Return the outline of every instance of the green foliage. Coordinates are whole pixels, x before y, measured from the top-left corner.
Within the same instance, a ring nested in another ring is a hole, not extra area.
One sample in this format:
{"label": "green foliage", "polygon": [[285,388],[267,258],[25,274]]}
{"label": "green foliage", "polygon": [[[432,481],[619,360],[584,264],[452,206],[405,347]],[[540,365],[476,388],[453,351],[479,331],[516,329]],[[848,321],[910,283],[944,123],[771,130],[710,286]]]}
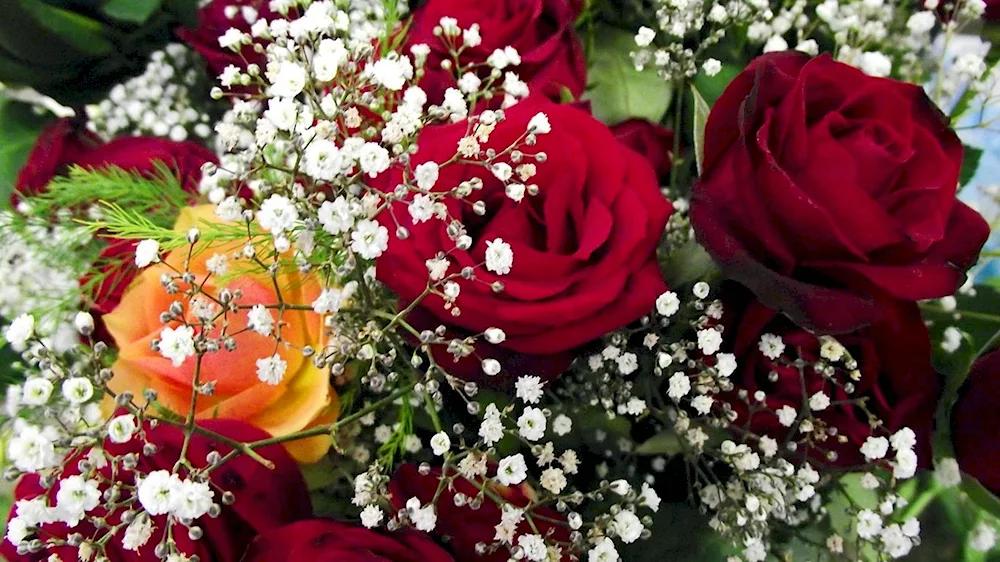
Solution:
{"label": "green foliage", "polygon": [[636,70],[629,53],[637,48],[634,42],[634,33],[610,28],[601,28],[596,32],[601,42],[601,48],[594,53],[590,61],[588,90],[583,97],[591,101],[594,116],[611,126],[634,117],[659,123],[669,107],[672,95],[671,89],[651,66],[640,72]]}
{"label": "green foliage", "polygon": [[[24,377],[22,372],[14,367],[14,363],[19,360],[18,354],[6,344],[2,335],[0,335],[0,394],[10,385],[24,381]],[[4,319],[0,318],[0,333],[2,334],[7,324]]]}
{"label": "green foliage", "polygon": [[974,504],[980,509],[996,518],[1000,518],[1000,498],[997,497],[974,478],[968,475],[963,475],[961,489]]}
{"label": "green foliage", "polygon": [[[118,204],[101,201],[103,219],[95,221],[80,221],[93,233],[115,238],[135,240],[154,240],[158,242],[161,250],[168,251],[187,245],[186,233],[173,230],[172,228],[161,226],[148,218],[139,210],[127,209]],[[209,245],[219,242],[229,242],[248,239],[248,233],[245,225],[211,223],[202,221],[198,226],[200,233],[199,244]],[[254,235],[259,234],[254,230]]]}
{"label": "green foliage", "polygon": [[701,175],[703,168],[705,131],[710,110],[710,108],[706,101],[702,96],[696,86],[692,83],[691,90],[694,104],[693,109],[693,140],[698,174]]}
{"label": "green foliage", "polygon": [[142,24],[149,20],[160,7],[164,0],[108,0],[101,6],[101,10],[104,15],[112,19],[138,24]]}
{"label": "green foliage", "polygon": [[976,286],[974,296],[956,294],[957,306],[954,311],[947,311],[937,304],[926,304],[922,306],[925,318],[929,321],[929,329],[932,342],[942,342],[944,330],[951,326],[956,326],[964,333],[962,344],[956,351],[949,353],[942,349],[940,345],[935,345],[932,350],[935,369],[946,377],[945,388],[938,406],[934,444],[935,458],[954,456],[951,440],[950,423],[952,409],[967,378],[973,362],[986,351],[996,344],[1000,333],[1000,291],[990,286]]}
{"label": "green foliage", "polygon": [[636,448],[635,453],[639,455],[660,455],[671,456],[683,453],[684,446],[676,432],[671,430],[665,430],[642,443]]}
{"label": "green foliage", "polygon": [[674,247],[661,259],[660,268],[669,286],[676,291],[690,287],[700,280],[710,282],[720,275],[718,267],[704,248],[693,239]]}
{"label": "green foliage", "polygon": [[593,29],[594,24],[605,24],[634,32],[641,25],[649,25],[655,16],[656,8],[656,0],[583,0],[584,7],[577,21],[577,25],[581,28],[583,37],[589,37],[587,32]]}
{"label": "green foliage", "polygon": [[0,209],[5,207],[19,172],[27,160],[28,155],[42,129],[48,120],[48,116],[40,115],[28,104],[2,98],[0,102],[0,135],[4,139],[0,147]]}
{"label": "green foliage", "polygon": [[[91,220],[77,219],[78,223],[85,226],[93,233],[105,237],[142,240],[147,239],[157,240],[164,251],[187,245],[186,233],[174,231],[172,227],[181,209],[189,204],[191,195],[184,190],[175,174],[165,164],[157,163],[155,173],[149,177],[115,167],[93,170],[73,167],[66,176],[56,178],[49,184],[45,193],[30,199],[31,212],[34,217],[52,217],[69,210],[79,217],[94,204],[99,206],[101,218]],[[199,225],[202,243],[244,240],[250,235],[260,234],[255,231],[249,232],[244,224],[203,223]]]}
{"label": "green foliage", "polygon": [[640,540],[628,545],[622,545],[619,549],[622,561],[635,562],[671,562],[678,561],[723,562],[728,555],[734,554],[718,533],[711,530],[707,523],[707,517],[687,503],[677,502],[669,503],[664,501],[653,519],[652,538],[648,540]]}
{"label": "green foliage", "polygon": [[50,217],[65,210],[82,211],[101,202],[110,202],[145,216],[150,223],[165,227],[172,225],[180,209],[188,204],[192,196],[185,191],[175,174],[166,164],[158,162],[154,164],[155,172],[149,177],[112,166],[99,169],[86,169],[76,166],[72,167],[67,175],[54,178],[43,193],[30,199],[33,216]]}
{"label": "green foliage", "polygon": [[73,48],[87,55],[102,56],[110,52],[115,47],[103,36],[101,23],[82,14],[50,4],[40,0],[27,0],[20,2],[25,14],[41,25],[45,29],[67,42]]}
{"label": "green foliage", "polygon": [[983,150],[978,148],[965,145],[964,147],[964,154],[960,172],[959,183],[960,187],[965,187],[973,178],[979,167],[980,161],[983,154]]}
{"label": "green foliage", "polygon": [[32,87],[64,104],[75,105],[95,101],[115,84],[142,71],[150,53],[162,47],[173,38],[173,30],[180,24],[195,25],[197,0],[21,0],[4,2],[4,12],[0,22],[0,79],[7,84]]}
{"label": "green foliage", "polygon": [[380,446],[378,450],[378,454],[379,462],[384,466],[393,466],[394,461],[400,453],[405,451],[406,438],[414,433],[414,410],[409,399],[411,395],[407,394],[402,397],[400,401],[400,405],[397,412],[397,418],[393,432],[388,441]]}
{"label": "green foliage", "polygon": [[723,63],[720,72],[714,76],[709,76],[703,72],[699,72],[695,77],[693,81],[693,86],[695,87],[709,107],[713,106],[733,79],[743,70],[744,66],[728,63]]}

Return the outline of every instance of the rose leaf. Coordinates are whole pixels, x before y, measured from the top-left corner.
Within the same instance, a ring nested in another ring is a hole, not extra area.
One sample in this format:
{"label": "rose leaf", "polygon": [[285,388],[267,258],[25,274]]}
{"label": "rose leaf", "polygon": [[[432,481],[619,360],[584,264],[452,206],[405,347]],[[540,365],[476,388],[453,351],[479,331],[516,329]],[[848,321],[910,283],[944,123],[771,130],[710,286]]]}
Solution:
{"label": "rose leaf", "polygon": [[693,135],[697,169],[699,176],[702,172],[704,156],[704,146],[705,130],[710,110],[709,106],[696,87],[692,83],[691,88],[694,103],[693,114]]}

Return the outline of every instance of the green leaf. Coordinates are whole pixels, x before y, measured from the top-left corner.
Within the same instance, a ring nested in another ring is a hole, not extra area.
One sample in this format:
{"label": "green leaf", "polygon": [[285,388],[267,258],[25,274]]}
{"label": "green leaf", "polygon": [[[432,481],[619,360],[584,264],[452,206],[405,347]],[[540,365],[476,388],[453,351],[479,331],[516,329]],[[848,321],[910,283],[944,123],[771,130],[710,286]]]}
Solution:
{"label": "green leaf", "polygon": [[567,104],[575,102],[575,96],[569,88],[565,86],[561,86],[559,90],[560,98],[559,103],[563,104]]}
{"label": "green leaf", "polygon": [[1000,48],[997,47],[1000,45],[1000,25],[993,21],[981,20],[982,28],[978,35],[985,41],[990,43],[990,49],[984,59],[988,66],[992,66],[1000,60]]}
{"label": "green leaf", "polygon": [[964,188],[972,179],[979,168],[979,164],[984,151],[975,147],[966,146],[964,146],[964,155],[960,172],[959,185]]}
{"label": "green leaf", "polygon": [[659,123],[669,107],[672,95],[670,86],[662,79],[651,65],[641,71],[637,71],[629,53],[637,49],[633,33],[619,29],[603,28],[596,33],[600,38],[601,48],[594,53],[589,70],[589,83],[584,98],[591,101],[593,114],[608,125],[613,125],[631,118],[640,118]]}
{"label": "green leaf", "polygon": [[67,42],[77,49],[92,56],[101,56],[110,54],[115,51],[115,46],[104,37],[104,26],[98,21],[72,11],[61,9],[38,0],[20,0],[22,7],[33,16],[36,20],[63,40]]}
{"label": "green leaf", "polygon": [[671,456],[683,453],[684,449],[679,437],[673,430],[666,430],[654,436],[643,443],[636,448],[635,453],[641,455],[662,455]]}
{"label": "green leaf", "polygon": [[199,24],[198,17],[198,5],[200,0],[167,0],[166,4],[164,7],[165,11],[173,14],[175,18],[179,20],[184,27],[191,29],[197,28]]}
{"label": "green leaf", "polygon": [[[9,385],[23,382],[24,376],[22,371],[13,367],[14,363],[20,360],[20,354],[14,351],[7,343],[2,335],[4,329],[8,323],[5,319],[0,318],[0,396],[4,393]],[[5,446],[0,452],[0,457],[6,449]]]}
{"label": "green leaf", "polygon": [[957,124],[964,116],[967,111],[969,110],[971,103],[976,96],[975,90],[971,88],[966,88],[950,112],[949,117],[953,126]]}
{"label": "green leaf", "polygon": [[112,19],[137,24],[144,24],[160,7],[163,0],[107,0],[101,8],[102,13]]}
{"label": "green leaf", "polygon": [[4,139],[0,147],[0,208],[5,207],[19,172],[27,160],[28,155],[48,118],[37,114],[29,104],[8,100],[0,100],[0,138]]}
{"label": "green leaf", "polygon": [[716,101],[736,76],[743,71],[745,66],[728,63],[723,63],[720,72],[713,76],[709,76],[703,72],[699,72],[693,80],[693,84],[709,106],[710,107],[714,105]]}
{"label": "green leaf", "polygon": [[620,560],[630,562],[676,562],[687,561],[710,562],[724,562],[728,555],[736,554],[720,535],[712,530],[708,525],[708,517],[687,503],[664,501],[653,518],[651,539],[637,541],[619,547]]}
{"label": "green leaf", "polygon": [[963,474],[961,489],[976,506],[997,518],[1000,518],[1000,499],[987,489],[974,478],[966,474]]}
{"label": "green leaf", "polygon": [[935,345],[932,351],[935,368],[948,376],[965,374],[973,361],[980,355],[1000,331],[1000,290],[996,287],[987,284],[974,286],[973,295],[959,294],[955,295],[956,303],[954,310],[945,310],[938,302],[930,301],[921,304],[922,311],[929,324],[929,330],[932,342],[942,342],[945,329],[954,326],[968,334],[968,338],[956,352],[950,353],[943,350],[940,345]]}
{"label": "green leaf", "polygon": [[699,175],[701,174],[703,167],[705,130],[710,110],[709,106],[693,83],[691,89],[694,103],[693,136],[697,168]]}
{"label": "green leaf", "polygon": [[704,248],[694,240],[690,240],[682,245],[675,247],[665,256],[661,260],[660,269],[669,286],[676,290],[688,287],[699,281],[710,281],[716,278],[719,272],[718,266]]}
{"label": "green leaf", "polygon": [[[946,377],[945,385],[936,414],[935,433],[933,445],[935,458],[954,457],[950,428],[951,413],[974,361],[992,346],[1000,335],[1000,291],[989,285],[976,285],[973,296],[960,294],[956,296],[956,309],[947,311],[938,304],[928,302],[921,305],[933,344],[932,355],[935,370]],[[952,325],[964,333],[961,347],[950,353],[943,350],[940,344],[943,340],[945,330]]]}
{"label": "green leaf", "polygon": [[[861,483],[862,473],[848,473],[841,477],[837,483],[837,490],[830,493],[829,499],[826,503],[829,515],[829,521],[832,531],[845,538],[856,536],[856,519],[852,514],[855,508],[868,509],[877,511],[878,501],[877,491],[866,489]],[[863,545],[860,549],[858,560],[877,560],[870,545]]]}

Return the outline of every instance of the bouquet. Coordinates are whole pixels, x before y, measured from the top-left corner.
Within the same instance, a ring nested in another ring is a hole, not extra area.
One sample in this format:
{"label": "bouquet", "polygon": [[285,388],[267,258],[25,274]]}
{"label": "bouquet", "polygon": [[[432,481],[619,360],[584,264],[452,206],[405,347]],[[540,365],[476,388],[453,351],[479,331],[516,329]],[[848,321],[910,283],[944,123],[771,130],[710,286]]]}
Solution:
{"label": "bouquet", "polygon": [[987,560],[1000,526],[1000,294],[991,231],[1000,216],[994,100],[1000,95],[999,7],[982,0],[92,0],[22,0],[0,27],[0,129],[3,133],[0,287],[3,458],[10,510],[0,554],[10,562],[375,560],[397,562],[585,562],[940,559]]}

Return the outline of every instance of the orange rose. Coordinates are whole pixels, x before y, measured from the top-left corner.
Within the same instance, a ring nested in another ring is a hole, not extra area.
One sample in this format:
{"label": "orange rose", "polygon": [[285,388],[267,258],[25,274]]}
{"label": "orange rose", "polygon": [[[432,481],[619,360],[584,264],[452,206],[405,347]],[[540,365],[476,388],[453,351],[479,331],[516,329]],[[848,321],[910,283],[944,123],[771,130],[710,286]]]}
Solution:
{"label": "orange rose", "polygon": [[[200,384],[215,381],[214,395],[198,395],[196,418],[224,418],[242,420],[279,437],[335,420],[339,412],[338,398],[326,370],[318,368],[299,351],[307,345],[318,351],[325,344],[322,317],[310,310],[285,310],[279,319],[277,309],[270,309],[283,343],[248,329],[248,308],[241,308],[239,312],[217,320],[213,331],[218,336],[223,322],[237,344],[234,351],[221,350],[203,355],[199,377]],[[183,292],[188,286],[178,279],[181,293],[170,295],[160,283],[161,274],[185,270],[188,246],[168,253],[161,263],[145,269],[130,285],[117,308],[103,318],[120,351],[109,387],[114,392],[130,391],[141,401],[144,388],[157,391],[157,404],[177,414],[187,415],[190,403],[197,357],[190,356],[178,367],[149,346],[165,327],[177,328],[181,321],[161,322],[159,317],[174,301],[182,303],[188,324],[199,325]],[[186,269],[196,276],[195,284],[204,283],[203,292],[216,297],[222,289],[241,292],[236,305],[275,304],[279,303],[272,278],[244,259],[231,259],[244,246],[241,242],[199,243]],[[276,278],[285,304],[308,305],[316,299],[322,289],[314,278],[295,271],[281,271]],[[287,443],[287,448],[295,459],[305,463],[318,461],[331,446],[331,437],[319,436]],[[182,209],[174,229],[183,232],[206,222],[218,222],[211,204]],[[277,354],[288,364],[282,380],[274,386],[258,379],[256,361]],[[209,274],[206,262],[216,254],[229,258],[228,271],[221,276]]]}

